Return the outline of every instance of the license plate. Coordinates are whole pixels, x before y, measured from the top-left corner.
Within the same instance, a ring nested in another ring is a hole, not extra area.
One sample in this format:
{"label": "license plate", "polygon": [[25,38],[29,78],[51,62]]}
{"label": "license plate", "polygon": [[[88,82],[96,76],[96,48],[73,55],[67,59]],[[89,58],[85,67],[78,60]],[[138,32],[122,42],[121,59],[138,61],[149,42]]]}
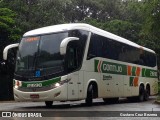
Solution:
{"label": "license plate", "polygon": [[36,99],[34,98],[39,98],[39,94],[32,94],[31,93],[30,98]]}

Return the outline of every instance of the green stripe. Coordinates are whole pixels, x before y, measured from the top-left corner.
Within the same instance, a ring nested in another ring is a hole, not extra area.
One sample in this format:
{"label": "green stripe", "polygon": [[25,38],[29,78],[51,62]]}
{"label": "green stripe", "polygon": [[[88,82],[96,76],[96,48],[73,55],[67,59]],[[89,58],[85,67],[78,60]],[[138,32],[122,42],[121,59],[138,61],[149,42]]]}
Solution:
{"label": "green stripe", "polygon": [[145,70],[147,69],[143,68],[142,69],[142,77],[145,77]]}
{"label": "green stripe", "polygon": [[130,80],[129,85],[132,86],[133,86],[134,78],[135,77],[130,77]]}
{"label": "green stripe", "polygon": [[142,71],[142,77],[156,78],[158,77],[158,74],[156,70],[148,69],[143,68]]}
{"label": "green stripe", "polygon": [[136,67],[133,66],[132,69],[132,76],[136,76]]}
{"label": "green stripe", "polygon": [[95,66],[94,64],[95,69],[94,67],[96,73],[97,72],[98,72],[97,66],[98,67],[99,60],[95,60],[94,62]]}
{"label": "green stripe", "polygon": [[[103,61],[101,67],[102,74],[103,73],[109,73],[114,74],[127,75],[127,67],[128,69],[127,65],[120,64],[109,62]],[[142,68],[141,74],[142,72],[141,77],[157,78],[158,77],[157,72],[158,71],[150,69],[144,68]],[[94,62],[94,66],[95,72],[98,72],[97,66],[98,67],[99,60],[95,60]],[[132,76],[136,76],[136,67],[134,66],[132,66]]]}
{"label": "green stripe", "polygon": [[50,84],[54,84],[62,79],[60,78],[62,77],[57,77],[49,80],[43,81],[38,81],[26,82],[22,82],[22,87],[27,87],[28,84],[34,84],[41,83],[42,85],[42,87],[52,85]]}

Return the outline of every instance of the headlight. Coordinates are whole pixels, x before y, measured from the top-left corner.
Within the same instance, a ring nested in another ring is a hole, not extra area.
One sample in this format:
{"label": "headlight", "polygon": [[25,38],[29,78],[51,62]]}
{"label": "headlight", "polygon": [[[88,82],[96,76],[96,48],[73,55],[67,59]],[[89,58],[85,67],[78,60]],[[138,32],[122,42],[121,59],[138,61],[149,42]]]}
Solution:
{"label": "headlight", "polygon": [[60,85],[60,83],[56,83],[55,86],[55,87],[59,87]]}
{"label": "headlight", "polygon": [[54,88],[56,88],[61,86],[65,83],[67,83],[72,79],[65,79],[67,80],[60,81],[54,84]]}

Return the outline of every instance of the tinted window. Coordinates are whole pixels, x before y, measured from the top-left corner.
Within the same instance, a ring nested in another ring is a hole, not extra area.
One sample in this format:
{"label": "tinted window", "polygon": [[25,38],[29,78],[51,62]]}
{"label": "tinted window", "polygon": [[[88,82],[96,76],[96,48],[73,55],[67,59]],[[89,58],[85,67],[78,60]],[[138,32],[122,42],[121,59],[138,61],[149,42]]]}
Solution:
{"label": "tinted window", "polygon": [[102,53],[103,55],[102,51],[103,49],[102,50],[103,42],[102,44],[103,38],[104,37],[94,34],[92,34],[91,37],[89,46],[88,55],[87,59],[90,59],[94,57],[102,57]]}
{"label": "tinted window", "polygon": [[141,65],[152,67],[156,66],[156,55],[154,54],[132,46],[116,41],[99,35],[93,34],[92,34],[89,47],[88,55],[87,59],[90,59],[96,57],[101,57],[116,60],[131,63]]}
{"label": "tinted window", "polygon": [[81,67],[84,54],[85,47],[87,38],[88,38],[88,33],[87,31],[79,30],[74,30],[70,32],[69,35],[71,37],[77,37],[80,39],[77,41],[73,41],[69,42],[69,44],[67,46],[66,65],[67,63],[67,72],[71,72],[76,70],[80,68]]}
{"label": "tinted window", "polygon": [[103,43],[103,57],[106,58],[113,59],[114,60],[118,60],[118,59],[120,52],[122,46],[121,46],[119,42],[114,41],[108,38],[104,38]]}

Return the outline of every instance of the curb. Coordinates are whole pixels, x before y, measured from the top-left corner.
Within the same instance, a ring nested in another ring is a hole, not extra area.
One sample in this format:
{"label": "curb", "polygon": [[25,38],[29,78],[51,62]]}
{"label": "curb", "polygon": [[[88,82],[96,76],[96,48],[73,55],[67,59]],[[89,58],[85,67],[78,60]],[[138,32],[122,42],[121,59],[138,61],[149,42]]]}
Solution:
{"label": "curb", "polygon": [[0,101],[0,103],[13,103],[17,102],[13,100],[11,101]]}

